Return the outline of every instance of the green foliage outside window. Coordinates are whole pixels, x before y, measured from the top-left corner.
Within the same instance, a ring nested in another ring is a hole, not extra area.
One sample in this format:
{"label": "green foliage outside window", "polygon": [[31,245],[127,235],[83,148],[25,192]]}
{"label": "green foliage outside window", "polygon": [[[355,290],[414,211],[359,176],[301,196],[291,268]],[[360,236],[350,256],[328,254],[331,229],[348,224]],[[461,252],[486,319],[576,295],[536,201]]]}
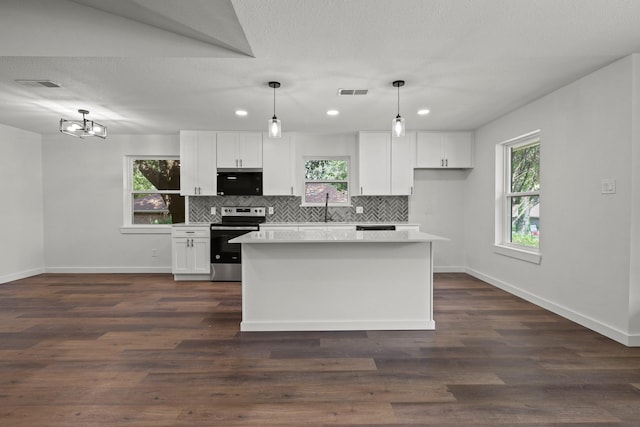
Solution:
{"label": "green foliage outside window", "polygon": [[539,247],[539,201],[540,179],[540,144],[538,140],[534,143],[510,148],[510,163],[511,167],[510,184],[510,191],[513,195],[509,197],[511,210],[511,242],[517,244],[530,247]]}

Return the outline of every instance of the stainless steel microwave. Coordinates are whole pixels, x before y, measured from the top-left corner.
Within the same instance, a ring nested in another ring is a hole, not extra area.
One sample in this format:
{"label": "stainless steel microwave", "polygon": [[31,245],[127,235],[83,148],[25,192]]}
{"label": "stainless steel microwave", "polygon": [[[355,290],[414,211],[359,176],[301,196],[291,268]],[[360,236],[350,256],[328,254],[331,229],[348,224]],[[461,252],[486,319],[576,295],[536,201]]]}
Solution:
{"label": "stainless steel microwave", "polygon": [[238,196],[261,195],[263,194],[262,176],[262,171],[239,171],[218,171],[217,176],[217,194],[223,196]]}

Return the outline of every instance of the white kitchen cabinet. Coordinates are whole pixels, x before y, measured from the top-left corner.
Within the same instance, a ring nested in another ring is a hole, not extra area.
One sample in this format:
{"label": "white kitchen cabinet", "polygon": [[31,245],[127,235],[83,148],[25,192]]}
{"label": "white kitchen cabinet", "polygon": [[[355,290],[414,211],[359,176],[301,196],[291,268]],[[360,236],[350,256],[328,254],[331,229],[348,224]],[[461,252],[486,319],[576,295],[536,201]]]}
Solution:
{"label": "white kitchen cabinet", "polygon": [[172,229],[172,271],[175,280],[210,280],[210,231],[208,226],[174,226]]}
{"label": "white kitchen cabinet", "polygon": [[359,132],[358,137],[358,161],[359,179],[360,191],[356,194],[361,195],[391,195],[391,132]]}
{"label": "white kitchen cabinet", "polygon": [[358,139],[358,161],[360,190],[359,195],[411,195],[413,188],[413,173],[415,158],[415,132],[407,132],[404,137],[392,137],[390,132],[360,132]]}
{"label": "white kitchen cabinet", "polygon": [[416,132],[406,132],[405,136],[401,137],[391,137],[391,195],[413,195],[414,175],[415,153],[416,136]]}
{"label": "white kitchen cabinet", "polygon": [[217,132],[217,168],[263,168],[263,146],[262,133],[258,132]]}
{"label": "white kitchen cabinet", "polygon": [[418,132],[416,144],[416,168],[473,168],[473,159],[472,132]]}
{"label": "white kitchen cabinet", "polygon": [[263,195],[268,196],[284,195],[287,196],[294,195],[294,165],[292,161],[294,157],[292,153],[293,145],[291,136],[284,133],[280,139],[271,139],[263,135],[263,157],[262,162],[263,166]]}
{"label": "white kitchen cabinet", "polygon": [[216,150],[216,133],[207,131],[180,131],[180,147],[181,179],[180,194],[189,196],[200,195],[216,195],[217,187]]}

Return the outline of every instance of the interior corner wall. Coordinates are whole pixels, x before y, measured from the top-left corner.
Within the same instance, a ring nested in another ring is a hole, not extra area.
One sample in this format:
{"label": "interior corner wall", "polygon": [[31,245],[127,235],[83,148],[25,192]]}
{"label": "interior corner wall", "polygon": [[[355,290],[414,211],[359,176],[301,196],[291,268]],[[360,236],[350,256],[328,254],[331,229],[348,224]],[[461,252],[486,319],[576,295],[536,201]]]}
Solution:
{"label": "interior corner wall", "polygon": [[42,157],[41,152],[42,142],[41,135],[0,124],[0,180],[2,191],[2,201],[0,205],[0,220],[3,225],[0,241],[0,283],[19,279],[43,273],[43,200]]}
{"label": "interior corner wall", "polygon": [[465,272],[464,247],[464,227],[465,185],[470,171],[459,169],[415,169],[414,174],[414,188],[413,195],[409,197],[409,222],[419,224],[420,230],[427,233],[445,237],[449,240],[434,242],[434,272]]}
{"label": "interior corner wall", "polygon": [[123,224],[124,186],[124,158],[128,155],[179,155],[179,135],[113,135],[104,140],[89,139],[83,140],[60,134],[43,136],[44,220],[44,264],[47,272],[171,272],[171,247],[170,234],[121,234],[120,228]]}
{"label": "interior corner wall", "polygon": [[[466,265],[469,273],[623,343],[630,340],[628,311],[629,300],[632,199],[633,184],[632,179],[632,140],[632,121],[638,121],[637,110],[632,118],[633,57],[625,57],[476,130],[476,163],[466,183],[465,236]],[[540,250],[543,258],[539,265],[497,254],[493,251],[495,221],[495,144],[537,129],[541,129],[541,195]],[[601,180],[616,179],[616,194],[601,194]],[[633,176],[637,185],[637,169]]]}
{"label": "interior corner wall", "polygon": [[635,346],[640,346],[640,54],[632,55],[633,66],[632,131],[632,155],[631,198],[630,251],[630,274],[629,285],[630,291],[629,314],[629,328],[631,344]]}

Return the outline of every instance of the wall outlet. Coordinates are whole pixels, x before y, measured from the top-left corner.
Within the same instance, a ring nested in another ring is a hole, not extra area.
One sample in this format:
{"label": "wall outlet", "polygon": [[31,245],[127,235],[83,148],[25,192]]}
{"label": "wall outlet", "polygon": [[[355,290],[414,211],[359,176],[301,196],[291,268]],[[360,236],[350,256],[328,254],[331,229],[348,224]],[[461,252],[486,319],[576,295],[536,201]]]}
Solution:
{"label": "wall outlet", "polygon": [[361,206],[356,206],[356,213],[359,214],[363,214],[363,207]]}
{"label": "wall outlet", "polygon": [[601,179],[601,194],[615,194],[616,192],[616,180],[613,178],[609,178],[605,179]]}
{"label": "wall outlet", "polygon": [[268,213],[269,215],[273,215],[274,213],[274,207],[268,207]]}
{"label": "wall outlet", "polygon": [[215,215],[217,210],[216,211],[216,207],[211,207],[211,215]]}

